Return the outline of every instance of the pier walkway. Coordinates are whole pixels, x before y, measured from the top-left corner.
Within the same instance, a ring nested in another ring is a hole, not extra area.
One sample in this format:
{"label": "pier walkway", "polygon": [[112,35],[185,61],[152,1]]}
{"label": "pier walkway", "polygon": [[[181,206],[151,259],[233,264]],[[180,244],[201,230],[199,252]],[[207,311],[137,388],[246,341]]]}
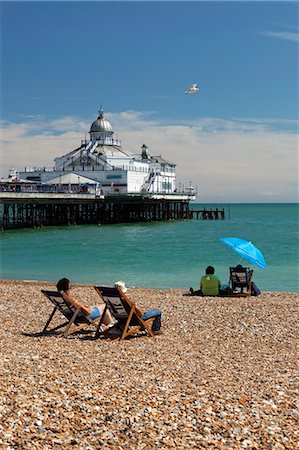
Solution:
{"label": "pier walkway", "polygon": [[190,208],[190,196],[186,195],[164,194],[130,194],[99,196],[92,194],[27,193],[0,192],[0,225],[1,229],[34,227],[39,228],[43,226],[59,225],[102,224],[160,221],[183,220],[216,220],[225,218],[224,210],[210,209],[194,210]]}
{"label": "pier walkway", "polygon": [[211,220],[224,220],[225,218],[225,212],[224,208],[220,209],[217,208],[213,210],[204,208],[203,210],[196,210],[190,209],[189,211],[190,219]]}

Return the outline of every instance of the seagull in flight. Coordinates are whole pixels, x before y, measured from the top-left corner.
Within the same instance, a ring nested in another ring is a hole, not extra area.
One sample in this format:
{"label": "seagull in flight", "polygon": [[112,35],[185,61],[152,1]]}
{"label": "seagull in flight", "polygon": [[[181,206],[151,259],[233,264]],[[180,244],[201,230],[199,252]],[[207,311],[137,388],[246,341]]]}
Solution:
{"label": "seagull in flight", "polygon": [[193,94],[199,91],[199,88],[196,86],[199,86],[195,83],[196,84],[192,84],[185,92],[185,94]]}

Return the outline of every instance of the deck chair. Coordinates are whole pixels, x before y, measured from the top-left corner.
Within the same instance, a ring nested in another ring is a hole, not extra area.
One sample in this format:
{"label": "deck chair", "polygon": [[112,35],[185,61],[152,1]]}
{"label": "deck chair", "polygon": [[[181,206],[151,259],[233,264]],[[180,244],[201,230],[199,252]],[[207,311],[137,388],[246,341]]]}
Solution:
{"label": "deck chair", "polygon": [[[76,310],[72,309],[67,302],[64,297],[68,297],[64,292],[64,296],[59,291],[54,291],[40,290],[45,296],[54,306],[53,310],[50,315],[42,331],[44,334],[47,330],[52,332],[64,327],[66,327],[64,331],[61,334],[65,337],[76,332],[80,330],[87,325],[91,325],[95,327],[96,331],[100,324],[95,321],[91,319],[82,311],[80,307],[76,308]],[[61,324],[50,330],[48,328],[57,310],[63,315],[66,320]],[[71,329],[72,325],[76,326]]]}
{"label": "deck chair", "polygon": [[238,267],[234,268],[230,267],[230,278],[229,283],[231,290],[231,296],[250,296],[252,289],[252,283],[251,279],[252,279],[253,270],[246,268],[240,268]]}
{"label": "deck chair", "polygon": [[[101,286],[94,286],[96,291],[106,305],[111,314],[117,321],[122,334],[113,340],[121,340],[126,338],[131,335],[145,330],[152,338],[154,334],[150,326],[154,320],[154,317],[143,321],[142,316],[136,308],[136,305],[122,292],[120,288]],[[100,336],[101,332],[99,327],[96,333],[96,337]]]}

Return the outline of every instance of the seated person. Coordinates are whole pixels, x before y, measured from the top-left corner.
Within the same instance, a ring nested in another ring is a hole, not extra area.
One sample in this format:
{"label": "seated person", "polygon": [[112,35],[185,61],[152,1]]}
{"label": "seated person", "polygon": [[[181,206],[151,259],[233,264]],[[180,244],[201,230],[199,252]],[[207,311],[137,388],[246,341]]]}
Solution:
{"label": "seated person", "polygon": [[235,267],[231,268],[233,271],[238,272],[245,272],[249,274],[251,279],[252,273],[253,275],[253,270],[249,270],[249,269],[242,266],[242,264],[239,264]]}
{"label": "seated person", "polygon": [[[105,306],[104,304],[99,304],[92,306],[86,306],[82,304],[78,301],[71,297],[70,292],[70,282],[67,278],[63,278],[58,281],[57,285],[57,289],[62,295],[68,304],[75,309],[80,308],[82,312],[89,316],[90,319],[93,320],[100,318],[104,312]],[[105,315],[102,322],[106,325],[111,325],[113,322],[110,312],[106,309]],[[64,292],[66,295],[65,297]]]}
{"label": "seated person", "polygon": [[[248,274],[246,277],[246,281],[244,281],[245,286],[246,284],[246,283],[249,279],[251,283],[251,295],[253,296],[257,296],[261,294],[261,292],[259,288],[257,286],[252,280],[253,270],[247,269],[249,268],[245,268],[240,264],[238,264],[235,268],[231,268],[230,271],[232,271],[236,272],[236,276],[235,274],[236,278],[237,276],[238,271],[242,273],[243,272]],[[241,281],[243,280],[239,280],[237,281]]]}
{"label": "seated person", "polygon": [[[151,318],[155,318],[155,319],[152,324],[152,330],[156,336],[157,335],[162,334],[162,331],[160,330],[161,326],[161,319],[162,311],[159,309],[150,310],[150,311],[144,313],[141,309],[141,308],[136,305],[135,304],[135,308],[140,315],[143,320],[146,320]],[[118,281],[115,283],[115,287],[120,288],[120,290],[124,293],[128,292],[127,291],[127,287],[126,287],[124,282],[122,281]]]}
{"label": "seated person", "polygon": [[218,296],[220,292],[221,283],[219,278],[215,275],[215,271],[214,267],[210,266],[209,265],[206,269],[206,275],[202,276],[200,280],[200,290],[196,291],[191,287],[190,290],[191,295],[204,296]]}

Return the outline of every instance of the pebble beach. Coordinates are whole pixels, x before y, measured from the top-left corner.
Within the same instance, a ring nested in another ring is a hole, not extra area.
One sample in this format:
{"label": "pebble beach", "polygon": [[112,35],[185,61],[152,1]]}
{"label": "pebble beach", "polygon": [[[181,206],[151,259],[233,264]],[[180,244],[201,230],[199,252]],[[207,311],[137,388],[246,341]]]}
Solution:
{"label": "pebble beach", "polygon": [[[264,293],[258,297],[244,298],[190,297],[181,289],[166,290],[129,288],[127,295],[145,310],[159,308],[163,309],[162,324],[163,334],[152,338],[143,335],[119,342],[112,342],[108,339],[94,339],[94,330],[89,328],[65,338],[58,335],[40,335],[41,331],[52,310],[51,304],[41,293],[41,289],[56,289],[53,283],[35,282],[0,281],[1,326],[0,331],[1,358],[0,363],[0,447],[7,450],[22,449],[60,449],[89,450],[112,449],[261,449],[274,450],[298,448],[298,348],[296,340],[299,297],[297,293]],[[73,295],[83,303],[92,305],[100,301],[92,285],[73,285]],[[52,324],[61,323],[61,316],[56,312]]]}

